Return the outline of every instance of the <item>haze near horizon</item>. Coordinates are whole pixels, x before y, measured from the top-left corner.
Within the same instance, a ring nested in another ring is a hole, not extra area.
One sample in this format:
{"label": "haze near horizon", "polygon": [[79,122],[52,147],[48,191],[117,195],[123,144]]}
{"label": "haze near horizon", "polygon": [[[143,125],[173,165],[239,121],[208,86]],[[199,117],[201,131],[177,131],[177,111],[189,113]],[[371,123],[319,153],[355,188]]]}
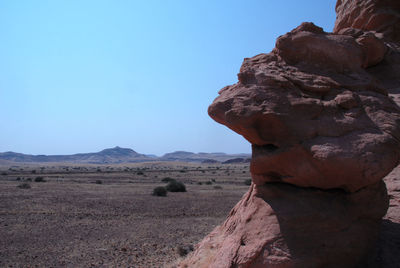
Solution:
{"label": "haze near horizon", "polygon": [[250,145],[244,138],[212,120],[207,113],[207,108],[224,86],[236,83],[240,66],[244,58],[271,51],[278,36],[293,29],[305,21],[311,21],[328,31],[332,31],[335,16],[334,9],[335,1],[218,1],[203,1],[194,3],[187,1],[74,1],[1,1],[0,6],[0,33],[2,37],[0,48],[0,117],[2,124],[0,152],[11,151],[29,154],[71,154],[85,152],[95,152],[116,146],[131,148],[140,153],[160,155],[177,150],[199,152],[250,153]]}

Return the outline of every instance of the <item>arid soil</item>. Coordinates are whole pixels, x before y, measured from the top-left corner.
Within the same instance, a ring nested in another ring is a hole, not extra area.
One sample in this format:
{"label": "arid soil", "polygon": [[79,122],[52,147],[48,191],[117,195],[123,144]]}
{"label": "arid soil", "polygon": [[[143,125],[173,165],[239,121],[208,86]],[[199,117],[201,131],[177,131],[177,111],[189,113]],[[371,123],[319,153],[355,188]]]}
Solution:
{"label": "arid soil", "polygon": [[[0,267],[162,267],[171,265],[188,251],[217,225],[224,221],[230,210],[240,199],[249,187],[243,182],[250,178],[248,165],[228,165],[169,163],[151,163],[107,166],[87,165],[82,166],[64,165],[45,166],[25,165],[0,167]],[[381,235],[375,254],[371,256],[371,267],[394,267],[389,264],[400,263],[398,251],[400,247],[400,166],[385,178],[391,199],[389,211],[383,221]],[[188,192],[182,193],[168,193],[167,197],[157,197],[151,195],[153,188],[165,185],[161,180],[166,177],[174,178],[185,183]],[[32,188],[24,189],[16,187],[27,182]],[[35,182],[36,177],[42,177],[46,182]]]}
{"label": "arid soil", "polygon": [[[25,165],[0,167],[0,267],[162,267],[173,263],[187,252],[208,233],[225,219],[231,209],[248,188],[243,182],[250,177],[247,164],[224,165],[173,163],[151,163],[107,166],[86,165],[82,166],[70,166],[66,165],[45,166]],[[166,185],[161,180],[167,176],[185,182],[187,193],[168,193],[167,197],[151,196],[154,187]],[[22,189],[17,186],[27,182],[31,189]],[[37,177],[42,177],[46,182],[34,182]]]}

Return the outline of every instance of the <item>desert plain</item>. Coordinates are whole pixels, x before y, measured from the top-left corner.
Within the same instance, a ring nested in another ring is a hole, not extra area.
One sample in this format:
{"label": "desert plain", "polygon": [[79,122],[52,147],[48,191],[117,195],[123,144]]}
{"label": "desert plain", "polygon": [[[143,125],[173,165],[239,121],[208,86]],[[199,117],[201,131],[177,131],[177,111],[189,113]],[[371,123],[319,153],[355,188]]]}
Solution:
{"label": "desert plain", "polygon": [[[172,266],[192,250],[199,241],[226,218],[229,212],[247,190],[250,176],[248,163],[238,164],[214,164],[171,162],[139,163],[104,165],[55,163],[37,164],[3,164],[0,168],[0,267],[159,267]],[[187,192],[168,192],[167,197],[153,196],[153,189],[158,186],[165,186],[164,178],[172,178],[185,184]],[[31,188],[20,187],[27,183]]]}

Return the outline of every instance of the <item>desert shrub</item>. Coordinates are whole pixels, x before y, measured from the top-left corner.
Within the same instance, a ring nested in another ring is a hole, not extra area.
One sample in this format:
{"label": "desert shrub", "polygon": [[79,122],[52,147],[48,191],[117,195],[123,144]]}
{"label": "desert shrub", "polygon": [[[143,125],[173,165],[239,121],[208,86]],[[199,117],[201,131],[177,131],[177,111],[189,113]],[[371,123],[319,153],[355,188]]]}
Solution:
{"label": "desert shrub", "polygon": [[17,177],[16,180],[19,181],[22,179],[19,177]]}
{"label": "desert shrub", "polygon": [[5,175],[4,176],[8,175],[7,172],[2,172],[1,175]]}
{"label": "desert shrub", "polygon": [[212,183],[212,181],[208,181],[204,183],[207,185],[211,185]]}
{"label": "desert shrub", "polygon": [[95,183],[98,184],[102,184],[103,183],[102,180],[96,180]]}
{"label": "desert shrub", "polygon": [[251,181],[253,180],[250,179],[246,179],[244,182],[245,185],[251,185]]}
{"label": "desert shrub", "polygon": [[194,249],[193,245],[188,245],[184,246],[178,246],[177,249],[177,253],[182,257],[186,256],[189,252],[193,251]]}
{"label": "desert shrub", "polygon": [[27,178],[26,181],[32,181],[32,178]]}
{"label": "desert shrub", "polygon": [[215,183],[217,181],[215,179],[211,179],[211,181]]}
{"label": "desert shrub", "polygon": [[177,181],[175,179],[168,177],[166,177],[161,180],[161,181],[165,183],[168,183],[172,181]]}
{"label": "desert shrub", "polygon": [[158,196],[167,196],[167,192],[166,188],[162,186],[159,186],[153,189],[153,194],[151,195]]}
{"label": "desert shrub", "polygon": [[222,186],[217,185],[213,187],[215,188],[213,189],[221,190],[222,188]]}
{"label": "desert shrub", "polygon": [[186,192],[186,188],[184,184],[182,182],[178,181],[170,181],[165,188],[166,188],[167,191],[172,192]]}
{"label": "desert shrub", "polygon": [[36,174],[36,170],[32,170],[31,172],[32,174]]}
{"label": "desert shrub", "polygon": [[198,185],[202,185],[204,183],[200,182],[197,182]]}
{"label": "desert shrub", "polygon": [[139,171],[135,174],[139,175],[143,175],[145,174],[141,171]]}
{"label": "desert shrub", "polygon": [[19,184],[17,187],[21,189],[30,189],[31,188],[30,184],[26,183],[21,183],[23,184]]}
{"label": "desert shrub", "polygon": [[186,173],[186,170],[181,170],[178,172],[185,173]]}
{"label": "desert shrub", "polygon": [[45,182],[44,178],[40,176],[37,177],[33,180],[36,182]]}

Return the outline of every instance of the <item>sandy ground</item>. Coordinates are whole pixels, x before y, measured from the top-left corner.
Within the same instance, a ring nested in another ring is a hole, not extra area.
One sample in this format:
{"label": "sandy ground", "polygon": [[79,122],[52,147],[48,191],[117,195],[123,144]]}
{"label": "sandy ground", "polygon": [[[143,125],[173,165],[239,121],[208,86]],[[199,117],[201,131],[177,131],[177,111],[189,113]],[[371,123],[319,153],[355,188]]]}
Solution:
{"label": "sandy ground", "polygon": [[[101,166],[99,172],[95,166],[77,167],[69,167],[66,173],[64,167],[47,167],[43,169],[33,166],[3,170],[0,183],[0,267],[162,267],[177,260],[217,225],[223,221],[231,209],[249,187],[242,182],[249,178],[248,165],[225,165],[221,166],[168,164],[151,166],[140,165],[128,167],[118,166]],[[187,193],[168,193],[167,197],[151,196],[154,187],[166,185],[160,181],[165,177],[171,177],[182,181],[186,184]],[[32,189],[21,189],[16,186],[28,182]],[[33,182],[38,177],[43,177],[47,182]],[[95,184],[100,179],[103,184]]]}
{"label": "sandy ground", "polygon": [[[29,165],[25,166],[0,167],[0,267],[162,267],[174,262],[212,230],[217,225],[223,222],[230,210],[249,188],[243,182],[250,177],[247,165],[217,165],[174,163],[153,163],[145,164],[102,166],[91,165],[79,166],[60,165],[46,166]],[[381,235],[375,251],[371,256],[370,267],[399,267],[392,264],[400,264],[400,166],[385,178],[389,194],[391,198],[389,210],[383,221]],[[168,193],[168,197],[158,197],[150,195],[156,186],[165,186],[161,179],[169,177],[183,181],[188,189],[186,193]],[[21,189],[16,186],[27,182],[31,189]],[[36,177],[42,177],[47,182],[35,182]]]}

